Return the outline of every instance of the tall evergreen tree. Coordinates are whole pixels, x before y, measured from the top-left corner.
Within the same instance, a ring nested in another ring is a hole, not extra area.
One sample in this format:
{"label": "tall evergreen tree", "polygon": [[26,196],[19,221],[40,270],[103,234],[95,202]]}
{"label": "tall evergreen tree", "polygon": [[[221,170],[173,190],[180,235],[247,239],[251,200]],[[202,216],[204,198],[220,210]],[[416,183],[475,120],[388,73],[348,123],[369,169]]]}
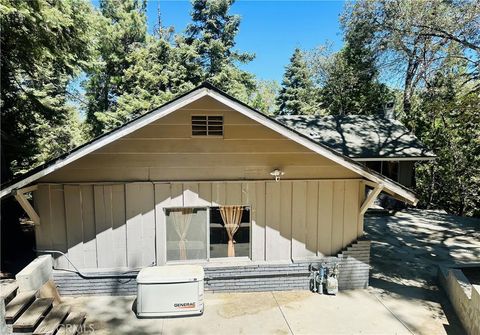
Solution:
{"label": "tall evergreen tree", "polygon": [[98,46],[98,60],[89,74],[89,78],[85,85],[87,104],[86,108],[87,122],[91,128],[91,132],[93,136],[99,135],[107,128],[112,126],[108,123],[111,118],[104,114],[115,112],[118,97],[126,90],[124,83],[124,72],[132,63],[130,55],[135,48],[144,46],[147,36],[146,11],[146,0],[100,0],[100,11],[102,15],[102,21]]}
{"label": "tall evergreen tree", "polygon": [[392,98],[388,89],[385,85],[379,82],[378,75],[379,75],[376,63],[376,53],[371,47],[371,43],[374,36],[374,30],[364,21],[355,25],[350,25],[347,30],[345,36],[345,45],[341,51],[333,55],[332,60],[326,69],[325,81],[322,86],[320,99],[322,107],[330,114],[379,114],[383,112],[385,104]]}
{"label": "tall evergreen tree", "polygon": [[124,73],[124,92],[118,97],[117,108],[102,114],[102,122],[110,128],[122,125],[126,121],[163,104],[167,102],[177,95],[192,89],[201,82],[202,70],[196,61],[197,54],[193,48],[185,43],[182,36],[175,36],[172,42],[168,36],[157,35],[148,37],[146,46],[133,51],[128,58],[132,65]]}
{"label": "tall evergreen tree", "polygon": [[191,14],[192,18],[192,22],[187,28],[185,36],[185,42],[194,47],[198,56],[198,61],[204,72],[202,79],[209,81],[213,84],[240,99],[246,101],[255,89],[255,82],[254,78],[250,73],[243,71],[238,68],[237,63],[247,63],[253,59],[254,55],[239,52],[233,49],[235,46],[235,38],[239,31],[240,19],[239,15],[233,15],[229,14],[229,10],[234,2],[234,0],[192,0],[193,9]]}
{"label": "tall evergreen tree", "polygon": [[28,170],[54,156],[73,147],[78,144],[78,119],[75,108],[69,103],[70,97],[69,84],[80,72],[88,67],[92,56],[91,42],[94,38],[95,23],[96,17],[89,2],[81,0],[51,2],[43,0],[5,0],[0,4],[1,20],[1,123],[2,181],[11,178],[12,174]]}
{"label": "tall evergreen tree", "polygon": [[314,114],[317,110],[317,105],[316,101],[317,97],[309,69],[300,49],[296,48],[285,71],[279,94],[277,98],[278,109],[278,113],[283,115],[288,114]]}

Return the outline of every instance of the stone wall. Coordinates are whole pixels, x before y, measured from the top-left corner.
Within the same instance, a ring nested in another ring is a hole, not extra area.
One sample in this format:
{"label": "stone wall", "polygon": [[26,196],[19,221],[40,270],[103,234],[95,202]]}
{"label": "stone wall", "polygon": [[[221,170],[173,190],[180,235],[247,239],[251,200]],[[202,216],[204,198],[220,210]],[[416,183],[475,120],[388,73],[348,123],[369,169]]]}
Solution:
{"label": "stone wall", "polygon": [[480,334],[480,285],[471,285],[470,283],[461,270],[457,269],[450,269],[441,267],[439,270],[439,279],[440,283],[446,292],[454,308],[466,331],[470,335],[476,335]]}
{"label": "stone wall", "polygon": [[[242,265],[228,266],[209,263],[204,266],[205,274],[205,290],[213,292],[235,292],[295,290],[309,290],[311,275],[309,271],[309,264],[319,265],[326,262],[329,267],[339,262],[339,289],[344,290],[348,289],[367,288],[369,279],[370,241],[357,241],[335,257],[330,257],[308,261],[275,263],[254,263]],[[88,294],[107,295],[136,295],[136,276],[138,272],[133,272],[122,274],[123,278],[115,278],[113,272],[97,272],[87,274],[93,276],[102,277],[97,279],[83,278],[74,272],[54,270],[54,278],[61,295],[84,295]]]}

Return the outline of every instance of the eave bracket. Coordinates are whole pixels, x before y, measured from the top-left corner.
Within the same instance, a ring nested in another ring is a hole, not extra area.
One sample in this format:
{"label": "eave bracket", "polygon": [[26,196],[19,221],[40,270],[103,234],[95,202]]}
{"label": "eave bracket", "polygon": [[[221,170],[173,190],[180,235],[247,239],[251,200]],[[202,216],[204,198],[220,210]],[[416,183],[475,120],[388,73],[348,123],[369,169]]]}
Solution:
{"label": "eave bracket", "polygon": [[35,225],[39,225],[40,223],[40,218],[39,216],[26,197],[25,194],[36,190],[38,185],[34,185],[32,186],[16,190],[13,190],[12,193],[23,209],[29,217],[31,221],[33,221]]}
{"label": "eave bracket", "polygon": [[364,215],[365,213],[372,204],[383,189],[383,184],[376,184],[369,182],[364,183],[369,186],[373,187],[373,189],[368,195],[361,207],[360,211],[360,215]]}

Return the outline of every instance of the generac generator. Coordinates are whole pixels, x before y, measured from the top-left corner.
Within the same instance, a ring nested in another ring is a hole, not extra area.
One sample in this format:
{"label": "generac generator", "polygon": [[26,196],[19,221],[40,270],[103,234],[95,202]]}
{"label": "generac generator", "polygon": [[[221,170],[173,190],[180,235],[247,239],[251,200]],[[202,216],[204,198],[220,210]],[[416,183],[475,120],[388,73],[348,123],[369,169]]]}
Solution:
{"label": "generac generator", "polygon": [[203,313],[204,305],[203,301],[204,295],[204,271],[201,266],[189,265],[178,265],[174,266],[158,266],[145,268],[140,271],[137,277],[137,317],[161,317],[191,315],[198,315]]}

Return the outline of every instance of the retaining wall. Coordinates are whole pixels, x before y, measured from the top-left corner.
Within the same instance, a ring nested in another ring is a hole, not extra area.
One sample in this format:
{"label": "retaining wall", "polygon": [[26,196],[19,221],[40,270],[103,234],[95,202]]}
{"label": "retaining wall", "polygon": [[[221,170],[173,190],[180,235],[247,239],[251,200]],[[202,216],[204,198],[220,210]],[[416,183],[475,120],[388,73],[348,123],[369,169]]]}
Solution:
{"label": "retaining wall", "polygon": [[441,267],[439,270],[439,279],[440,283],[446,292],[454,308],[468,335],[476,335],[480,334],[480,285],[472,285],[460,269],[450,269]]}

